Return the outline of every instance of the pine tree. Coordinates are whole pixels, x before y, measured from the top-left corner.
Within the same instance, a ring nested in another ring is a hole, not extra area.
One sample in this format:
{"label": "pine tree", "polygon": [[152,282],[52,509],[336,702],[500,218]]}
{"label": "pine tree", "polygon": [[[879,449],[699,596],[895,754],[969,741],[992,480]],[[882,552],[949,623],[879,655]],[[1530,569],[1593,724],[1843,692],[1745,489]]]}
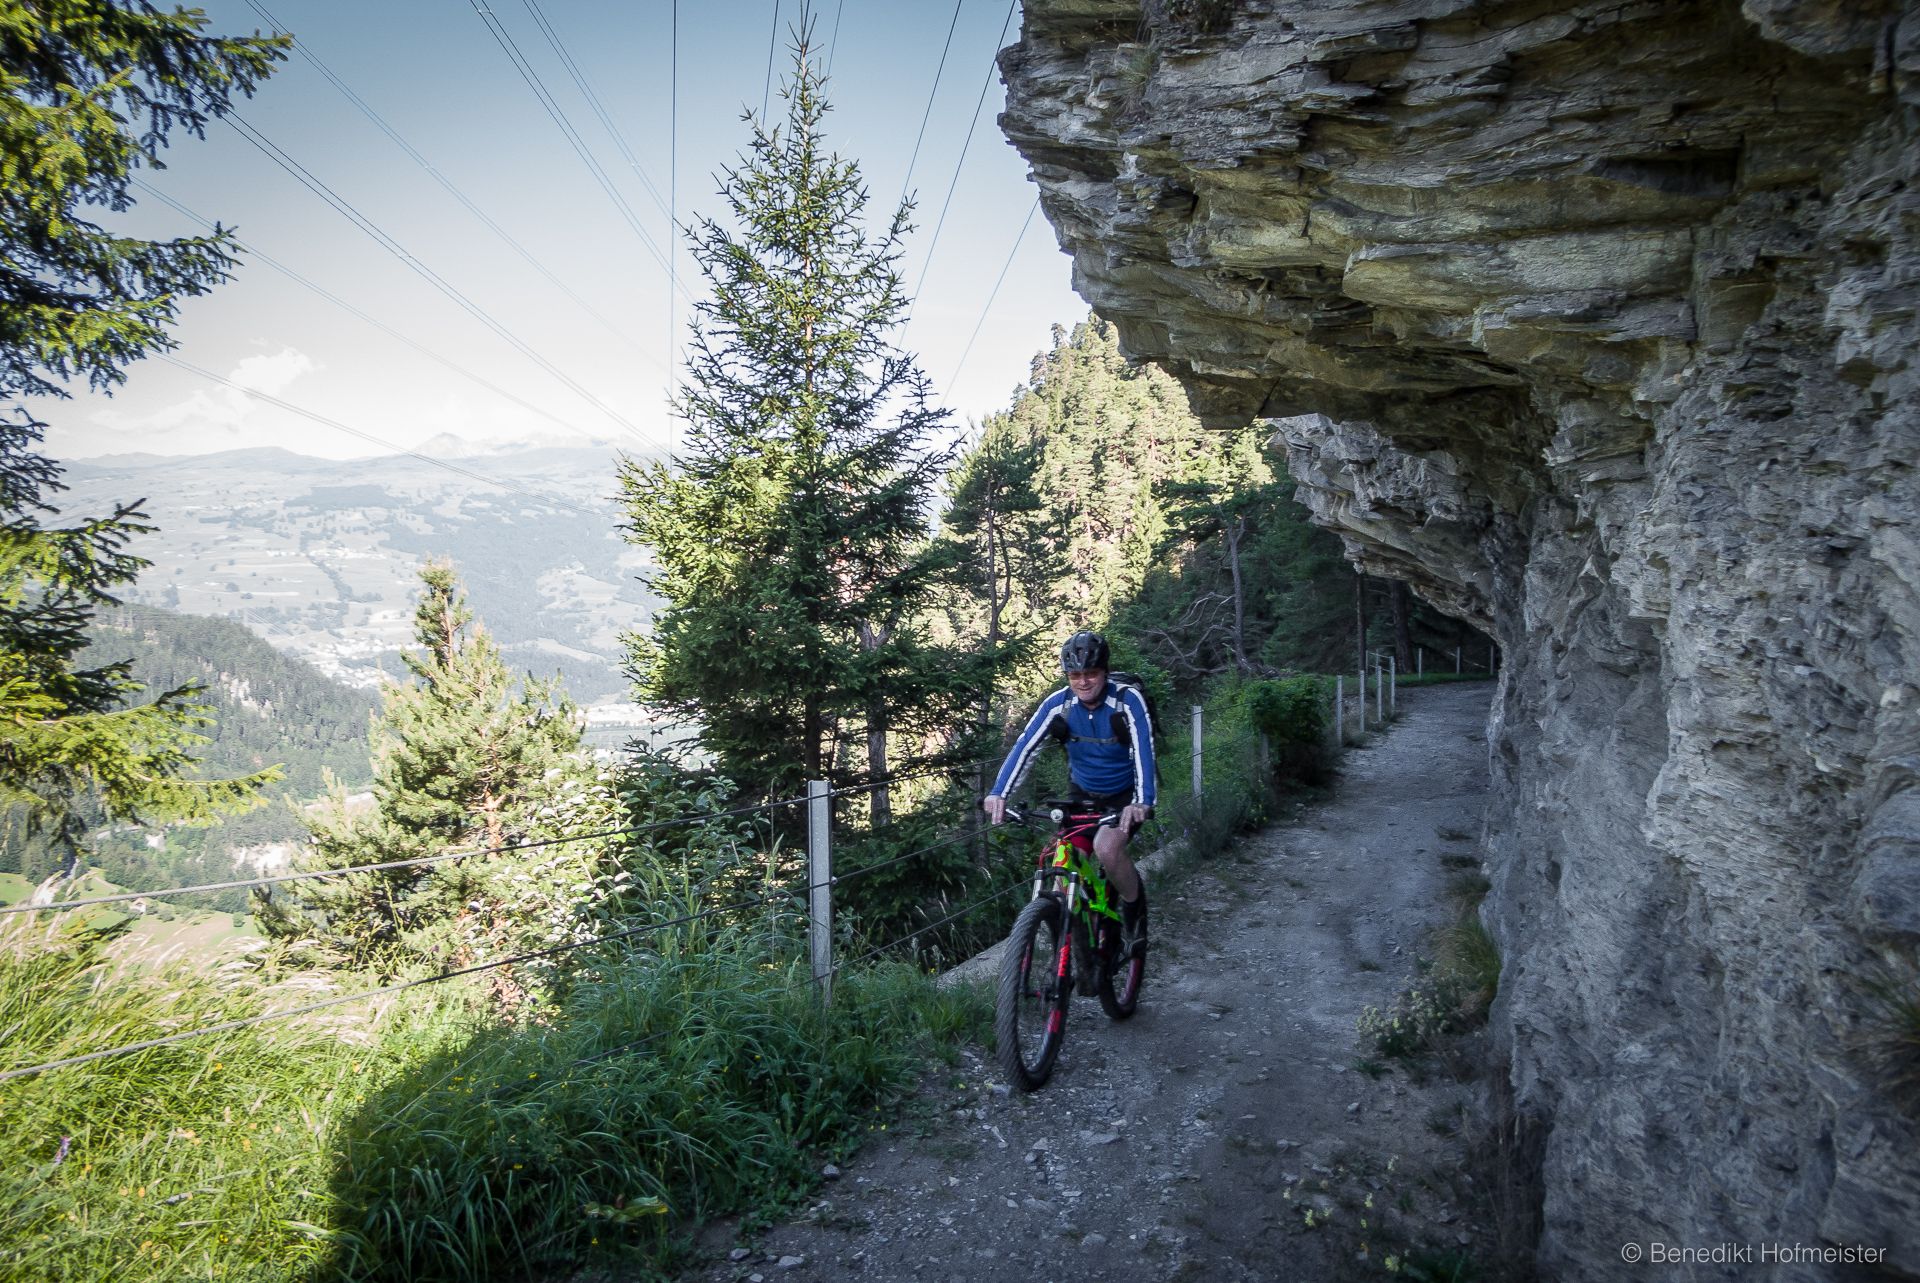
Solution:
{"label": "pine tree", "polygon": [[81,377],[98,390],[113,387],[133,360],[172,345],[166,331],[181,300],[212,288],[232,266],[229,235],[152,242],[110,233],[83,215],[86,206],[125,211],[134,168],[155,166],[172,130],[195,134],[268,74],[285,41],[204,36],[202,13],[80,0],[40,0],[31,6],[11,5],[0,25],[0,397],[10,404],[0,415],[0,804],[75,852],[81,831],[96,818],[201,821],[248,807],[273,771],[225,782],[186,779],[208,717],[192,686],[175,687],[147,700],[128,663],[78,666],[94,612],[148,563],[127,550],[132,537],[149,530],[137,503],[120,505],[112,514],[61,525],[47,498],[61,489],[58,466],[36,451],[46,425],[25,404],[30,396],[67,396],[59,380]]}
{"label": "pine tree", "polygon": [[[586,772],[579,754],[581,727],[576,711],[558,684],[527,677],[517,686],[489,635],[475,623],[450,563],[435,561],[421,568],[424,590],[415,612],[416,652],[404,657],[413,681],[389,685],[371,735],[375,772],[373,809],[357,810],[339,787],[312,826],[313,845],[302,863],[307,868],[343,867],[422,857],[462,847],[498,848],[545,834],[546,803]],[[499,862],[476,858],[437,865],[350,875],[311,884],[300,893],[304,916],[267,901],[262,921],[274,935],[293,936],[316,932],[353,963],[392,965],[453,947],[447,926],[465,914],[484,870]]]}
{"label": "pine tree", "polygon": [[[942,537],[954,548],[951,573],[954,590],[947,603],[948,622],[962,636],[976,636],[984,660],[976,720],[976,746],[984,753],[997,745],[1000,711],[996,707],[996,679],[1030,657],[1040,639],[1041,623],[1029,604],[1042,598],[1065,570],[1060,549],[1065,532],[1035,484],[1043,456],[1037,443],[1019,433],[1008,414],[995,414],[983,423],[980,444],[959,461],[948,479],[948,506],[942,518]],[[978,785],[982,795],[987,789],[992,767],[983,761]]]}
{"label": "pine tree", "polygon": [[[946,423],[923,372],[892,339],[909,306],[897,270],[911,207],[904,203],[877,234],[863,220],[869,197],[856,164],[827,150],[821,125],[829,108],[804,32],[797,44],[784,125],[768,126],[749,115],[751,146],[720,186],[731,226],[704,217],[688,234],[693,255],[713,288],[692,321],[687,378],[676,407],[687,428],[672,465],[625,463],[621,472],[632,539],[652,549],[658,566],[651,585],[666,600],[648,635],[630,638],[630,659],[642,699],[699,723],[701,744],[753,791],[787,792],[806,779],[844,773],[837,758],[864,750],[867,779],[887,773],[890,737],[917,747],[937,737],[968,688],[963,658],[930,642],[920,616],[940,583],[941,558],[928,542],[927,511],[948,454],[929,444]],[[875,791],[876,820],[884,816],[885,793]]]}

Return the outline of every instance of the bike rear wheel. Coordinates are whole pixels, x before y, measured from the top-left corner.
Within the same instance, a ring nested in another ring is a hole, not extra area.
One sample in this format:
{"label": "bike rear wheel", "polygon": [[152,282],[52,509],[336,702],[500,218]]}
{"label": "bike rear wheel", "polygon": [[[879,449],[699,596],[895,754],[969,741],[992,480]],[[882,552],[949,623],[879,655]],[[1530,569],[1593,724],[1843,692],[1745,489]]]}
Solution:
{"label": "bike rear wheel", "polygon": [[[1123,929],[1120,923],[1108,918],[1101,918],[1099,926],[1098,975],[1094,989],[1104,1011],[1113,1020],[1125,1020],[1135,1013],[1144,979],[1145,958],[1143,950],[1132,956],[1121,956]],[[1147,911],[1142,890],[1141,925],[1144,931]]]}
{"label": "bike rear wheel", "polygon": [[997,991],[995,1030],[998,1059],[1012,1084],[1028,1092],[1047,1082],[1064,1039],[1064,1026],[1071,985],[1067,949],[1069,936],[1062,902],[1049,894],[1030,901],[1018,916],[1003,953]]}

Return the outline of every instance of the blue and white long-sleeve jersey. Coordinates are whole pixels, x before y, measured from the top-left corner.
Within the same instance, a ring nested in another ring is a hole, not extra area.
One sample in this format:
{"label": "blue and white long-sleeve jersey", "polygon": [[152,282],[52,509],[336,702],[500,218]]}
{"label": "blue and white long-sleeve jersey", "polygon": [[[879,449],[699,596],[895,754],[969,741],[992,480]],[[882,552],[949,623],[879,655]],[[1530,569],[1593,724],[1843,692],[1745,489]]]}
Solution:
{"label": "blue and white long-sleeve jersey", "polygon": [[1149,807],[1155,805],[1157,779],[1151,720],[1144,697],[1136,688],[1108,683],[1099,702],[1089,709],[1067,687],[1044,698],[1010,751],[996,778],[991,794],[1007,798],[1025,781],[1041,748],[1051,738],[1064,742],[1072,781],[1087,793],[1111,795],[1130,792],[1133,804]]}

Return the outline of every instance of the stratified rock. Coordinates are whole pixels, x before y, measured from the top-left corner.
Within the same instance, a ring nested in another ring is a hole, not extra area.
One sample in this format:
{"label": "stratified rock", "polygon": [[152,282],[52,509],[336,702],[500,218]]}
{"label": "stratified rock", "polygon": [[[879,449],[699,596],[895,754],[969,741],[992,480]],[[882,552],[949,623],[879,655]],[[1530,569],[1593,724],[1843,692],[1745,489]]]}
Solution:
{"label": "stratified rock", "polygon": [[[1004,54],[1007,135],[1028,159],[1081,291],[1119,329],[1128,351],[1176,373],[1212,423],[1279,420],[1302,497],[1369,571],[1396,576],[1499,638],[1505,666],[1488,738],[1495,776],[1490,921],[1506,957],[1495,1026],[1510,1052],[1516,1107],[1543,1131],[1541,1261],[1549,1278],[1614,1278],[1623,1242],[1867,1245],[1897,1277],[1920,1272],[1920,1128],[1872,1067],[1873,1002],[1859,981],[1920,948],[1920,417],[1915,398],[1920,20],[1914,0],[1026,0],[1023,40]],[[1834,1278],[1839,1266],[1801,1260],[1769,1277]]]}

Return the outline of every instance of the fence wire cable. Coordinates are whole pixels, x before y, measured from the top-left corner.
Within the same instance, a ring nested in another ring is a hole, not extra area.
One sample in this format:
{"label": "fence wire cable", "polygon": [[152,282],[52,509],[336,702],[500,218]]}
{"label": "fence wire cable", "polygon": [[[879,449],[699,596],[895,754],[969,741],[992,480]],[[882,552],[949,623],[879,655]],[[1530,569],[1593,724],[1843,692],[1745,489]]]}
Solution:
{"label": "fence wire cable", "polygon": [[291,1008],[257,1014],[154,1039],[50,1061],[42,1064],[0,1072],[2,1082],[127,1054],[159,1048],[231,1030],[403,992],[407,990],[593,946],[605,944],[693,922],[719,914],[758,907],[783,897],[761,896],[659,922],[649,923],[583,941],[575,941],[370,990],[340,995]]}
{"label": "fence wire cable", "polygon": [[864,963],[885,952],[974,911],[1019,889],[1031,887],[1033,879],[1029,872],[1016,881],[939,919],[917,928],[896,940],[871,950],[846,962],[836,964],[834,970],[836,974],[843,968]]}
{"label": "fence wire cable", "polygon": [[468,849],[409,859],[266,876],[259,878],[149,891],[135,891],[41,904],[19,904],[0,907],[0,915],[30,912],[55,912],[146,898],[165,899],[186,895],[276,885],[283,883],[432,865],[478,856],[525,851],[583,841],[640,834],[803,804],[807,798],[792,798],[641,825],[565,836],[524,843]]}

